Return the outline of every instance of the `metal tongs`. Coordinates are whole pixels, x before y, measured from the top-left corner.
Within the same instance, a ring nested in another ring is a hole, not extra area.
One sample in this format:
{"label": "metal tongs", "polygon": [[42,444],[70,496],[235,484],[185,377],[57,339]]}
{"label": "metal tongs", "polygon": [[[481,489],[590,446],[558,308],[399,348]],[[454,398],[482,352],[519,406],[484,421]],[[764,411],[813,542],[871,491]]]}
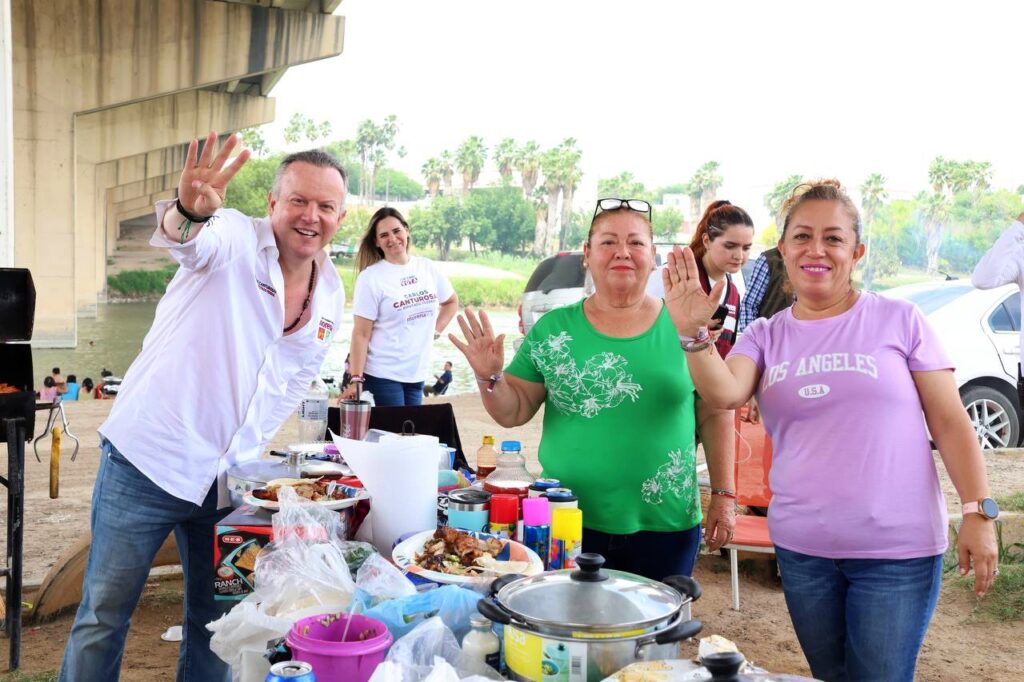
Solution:
{"label": "metal tongs", "polygon": [[80,445],[79,439],[70,431],[69,422],[64,409],[62,400],[59,397],[54,400],[50,406],[45,428],[39,435],[33,438],[33,448],[37,461],[41,463],[41,459],[38,450],[38,442],[49,434],[52,434],[58,413],[61,419],[61,424],[62,436],[66,436],[74,441],[74,447],[70,460],[75,461]]}

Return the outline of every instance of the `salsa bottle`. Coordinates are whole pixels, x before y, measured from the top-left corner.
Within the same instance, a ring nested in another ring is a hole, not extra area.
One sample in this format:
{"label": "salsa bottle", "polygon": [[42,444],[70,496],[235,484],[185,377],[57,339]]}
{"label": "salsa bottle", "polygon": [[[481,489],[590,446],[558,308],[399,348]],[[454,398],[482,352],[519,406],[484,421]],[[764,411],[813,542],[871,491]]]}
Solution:
{"label": "salsa bottle", "polygon": [[494,437],[489,435],[484,435],[481,447],[477,450],[476,457],[477,480],[484,480],[490,473],[494,471],[497,462],[498,454],[494,446]]}

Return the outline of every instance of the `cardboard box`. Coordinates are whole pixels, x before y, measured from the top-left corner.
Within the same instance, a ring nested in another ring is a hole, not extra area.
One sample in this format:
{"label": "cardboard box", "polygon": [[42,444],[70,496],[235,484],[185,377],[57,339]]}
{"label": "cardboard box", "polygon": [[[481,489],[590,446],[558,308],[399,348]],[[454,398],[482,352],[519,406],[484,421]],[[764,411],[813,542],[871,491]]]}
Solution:
{"label": "cardboard box", "polygon": [[255,556],[272,540],[272,524],[270,511],[249,505],[242,505],[225,517],[215,528],[216,535],[214,552],[215,572],[213,589],[216,600],[240,600],[254,591]]}

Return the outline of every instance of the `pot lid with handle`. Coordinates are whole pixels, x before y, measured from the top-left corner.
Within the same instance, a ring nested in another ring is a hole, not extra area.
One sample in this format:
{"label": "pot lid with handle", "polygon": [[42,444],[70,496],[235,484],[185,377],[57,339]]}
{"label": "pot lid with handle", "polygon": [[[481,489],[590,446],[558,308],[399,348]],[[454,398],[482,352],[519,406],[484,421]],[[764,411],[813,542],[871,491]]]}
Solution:
{"label": "pot lid with handle", "polygon": [[513,581],[501,587],[496,594],[497,601],[515,617],[531,625],[561,629],[578,629],[599,632],[619,632],[644,629],[667,621],[678,612],[682,605],[699,595],[699,588],[693,580],[694,591],[686,595],[664,583],[626,572],[601,569],[605,561],[600,554],[584,553],[577,560],[579,569],[549,572]]}
{"label": "pot lid with handle", "polygon": [[737,652],[729,651],[709,654],[701,658],[701,663],[711,675],[711,682],[817,682],[815,678],[809,678],[795,675],[766,673],[739,673],[744,663],[744,657]]}

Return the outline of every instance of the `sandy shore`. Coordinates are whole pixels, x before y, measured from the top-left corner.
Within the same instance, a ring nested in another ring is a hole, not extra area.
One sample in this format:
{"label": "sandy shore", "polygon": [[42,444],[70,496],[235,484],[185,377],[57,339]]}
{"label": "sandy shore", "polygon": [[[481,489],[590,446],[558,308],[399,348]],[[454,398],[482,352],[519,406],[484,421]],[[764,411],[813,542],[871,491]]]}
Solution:
{"label": "sandy shore", "polygon": [[[70,431],[80,439],[80,449],[74,461],[70,460],[73,444],[66,436],[63,440],[58,499],[49,499],[49,466],[50,438],[39,442],[40,461],[36,461],[31,442],[26,453],[25,554],[24,583],[27,591],[40,585],[46,574],[58,559],[88,528],[92,491],[99,460],[99,438],[96,430],[109,413],[114,401],[83,400],[64,403],[70,426]],[[539,471],[536,455],[541,429],[540,415],[528,424],[515,429],[500,429],[485,412],[476,393],[435,399],[453,403],[461,440],[468,456],[472,458],[484,434],[494,435],[496,440],[515,439],[522,441],[531,470]],[[270,447],[280,449],[297,440],[297,424],[294,415],[280,428]],[[45,413],[38,413],[36,431],[40,432],[45,424]],[[5,551],[5,538],[0,536],[0,551]]]}

